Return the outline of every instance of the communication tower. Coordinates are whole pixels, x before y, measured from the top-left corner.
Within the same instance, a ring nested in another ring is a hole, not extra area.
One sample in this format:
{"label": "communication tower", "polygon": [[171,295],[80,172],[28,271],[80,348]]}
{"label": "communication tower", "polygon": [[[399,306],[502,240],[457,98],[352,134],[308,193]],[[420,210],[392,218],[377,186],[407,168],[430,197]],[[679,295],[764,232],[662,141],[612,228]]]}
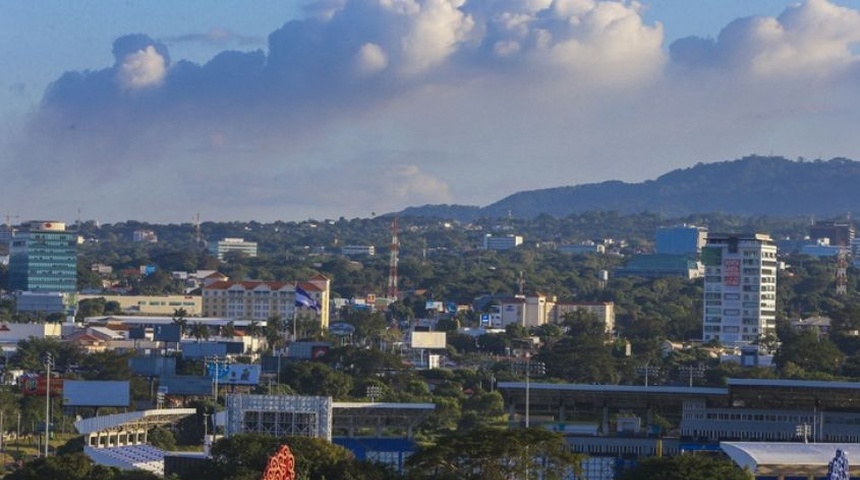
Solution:
{"label": "communication tower", "polygon": [[392,236],[390,251],[389,272],[387,291],[387,296],[390,301],[396,301],[398,297],[398,273],[399,249],[398,226],[397,217],[394,217],[391,228]]}

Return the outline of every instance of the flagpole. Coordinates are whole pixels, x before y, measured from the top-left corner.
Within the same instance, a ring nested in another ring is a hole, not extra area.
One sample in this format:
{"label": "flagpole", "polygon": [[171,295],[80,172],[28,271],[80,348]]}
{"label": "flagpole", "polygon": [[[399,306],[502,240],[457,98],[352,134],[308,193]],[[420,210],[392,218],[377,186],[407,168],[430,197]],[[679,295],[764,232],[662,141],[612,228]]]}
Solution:
{"label": "flagpole", "polygon": [[294,305],[293,315],[292,322],[292,328],[293,330],[292,335],[292,339],[294,342],[298,339],[296,338],[297,334],[297,320],[298,306]]}

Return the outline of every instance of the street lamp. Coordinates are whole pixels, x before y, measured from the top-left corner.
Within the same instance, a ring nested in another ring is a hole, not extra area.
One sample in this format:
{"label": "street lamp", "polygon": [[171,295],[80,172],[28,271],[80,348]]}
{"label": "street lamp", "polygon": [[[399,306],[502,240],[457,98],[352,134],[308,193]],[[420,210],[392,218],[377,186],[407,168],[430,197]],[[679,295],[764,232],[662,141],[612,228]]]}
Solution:
{"label": "street lamp", "polygon": [[54,362],[53,355],[49,352],[45,355],[46,379],[46,402],[45,409],[44,446],[44,457],[47,458],[49,454],[49,441],[50,419],[50,402],[51,386],[50,382],[51,378],[51,367],[54,366]]}

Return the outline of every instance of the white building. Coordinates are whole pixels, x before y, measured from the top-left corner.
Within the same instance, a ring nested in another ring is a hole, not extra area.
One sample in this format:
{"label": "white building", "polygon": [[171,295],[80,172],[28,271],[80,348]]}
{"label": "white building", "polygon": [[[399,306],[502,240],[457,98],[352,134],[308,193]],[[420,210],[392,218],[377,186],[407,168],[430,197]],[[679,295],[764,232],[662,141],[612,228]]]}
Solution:
{"label": "white building", "polygon": [[717,340],[725,345],[738,346],[748,344],[775,330],[776,296],[777,247],[769,235],[757,233],[728,235],[710,234],[702,253],[702,260],[705,266],[703,341]]}
{"label": "white building", "polygon": [[134,242],[158,243],[158,238],[155,232],[151,230],[135,230],[133,233],[132,238]]}
{"label": "white building", "polygon": [[258,246],[256,242],[252,242],[246,241],[242,238],[226,238],[210,245],[210,252],[214,255],[216,255],[219,260],[223,261],[226,253],[231,252],[239,252],[249,257],[256,257],[258,252]]}
{"label": "white building", "polygon": [[484,237],[483,248],[486,250],[494,250],[498,251],[505,250],[509,250],[515,248],[523,243],[523,237],[518,235],[495,236],[488,234]]}
{"label": "white building", "polygon": [[574,244],[564,244],[558,246],[558,251],[562,253],[575,255],[584,254],[605,254],[605,246],[601,244],[597,244],[593,242],[584,242],[586,243]]}

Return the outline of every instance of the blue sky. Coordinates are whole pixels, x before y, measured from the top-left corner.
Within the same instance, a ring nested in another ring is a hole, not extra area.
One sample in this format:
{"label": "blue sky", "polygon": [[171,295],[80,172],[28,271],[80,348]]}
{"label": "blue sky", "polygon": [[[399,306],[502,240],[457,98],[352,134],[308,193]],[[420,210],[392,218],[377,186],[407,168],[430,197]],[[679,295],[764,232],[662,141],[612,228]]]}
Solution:
{"label": "blue sky", "polygon": [[195,213],[212,220],[258,220],[357,217],[429,203],[487,204],[518,191],[619,179],[636,183],[695,163],[727,160],[754,153],[813,158],[860,157],[860,146],[851,140],[858,129],[860,1],[676,0],[625,2],[587,0],[332,0],[311,3],[260,1],[113,2],[38,0],[26,2],[0,0],[0,59],[6,68],[0,79],[0,167],[5,173],[0,209],[23,218],[91,218],[106,222],[134,219],[162,222],[187,222]]}

